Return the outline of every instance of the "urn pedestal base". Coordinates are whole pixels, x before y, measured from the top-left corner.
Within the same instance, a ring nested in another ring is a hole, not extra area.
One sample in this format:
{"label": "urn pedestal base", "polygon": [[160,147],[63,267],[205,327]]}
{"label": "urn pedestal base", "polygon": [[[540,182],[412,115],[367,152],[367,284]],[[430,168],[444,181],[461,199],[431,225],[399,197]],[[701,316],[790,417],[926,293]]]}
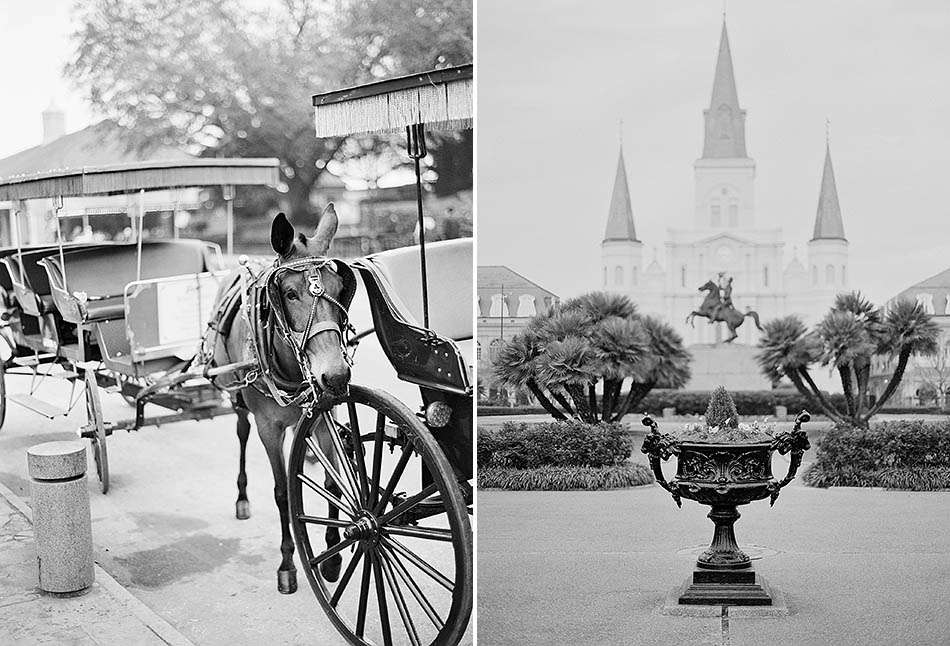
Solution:
{"label": "urn pedestal base", "polygon": [[713,570],[697,568],[686,582],[678,600],[679,604],[694,605],[769,606],[773,604],[773,598],[764,579],[751,568],[736,570]]}

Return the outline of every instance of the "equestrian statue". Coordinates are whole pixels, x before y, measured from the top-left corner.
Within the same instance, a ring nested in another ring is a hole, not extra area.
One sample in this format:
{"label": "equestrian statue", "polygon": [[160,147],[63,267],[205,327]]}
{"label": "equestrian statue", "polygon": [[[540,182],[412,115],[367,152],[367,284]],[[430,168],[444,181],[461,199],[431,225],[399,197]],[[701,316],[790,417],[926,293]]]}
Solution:
{"label": "equestrian statue", "polygon": [[698,309],[691,312],[685,319],[694,328],[694,318],[698,316],[708,318],[708,323],[723,322],[728,326],[731,337],[725,339],[726,344],[734,341],[738,336],[736,330],[743,324],[745,317],[752,317],[758,330],[762,330],[757,312],[749,310],[744,314],[738,311],[732,303],[732,276],[726,277],[725,272],[718,272],[718,284],[710,280],[699,287],[699,291],[705,291],[706,295],[702,304]]}

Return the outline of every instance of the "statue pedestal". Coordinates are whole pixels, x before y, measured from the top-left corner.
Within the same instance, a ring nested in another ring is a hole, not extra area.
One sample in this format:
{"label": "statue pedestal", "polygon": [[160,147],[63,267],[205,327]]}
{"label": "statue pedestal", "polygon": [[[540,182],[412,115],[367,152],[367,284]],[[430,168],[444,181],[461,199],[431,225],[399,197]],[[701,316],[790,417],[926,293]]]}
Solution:
{"label": "statue pedestal", "polygon": [[694,359],[691,365],[692,376],[684,390],[711,391],[721,385],[732,391],[771,390],[771,383],[763,375],[756,359],[759,349],[753,346],[722,343],[718,344],[695,344],[687,347]]}
{"label": "statue pedestal", "polygon": [[751,606],[768,606],[773,604],[773,598],[763,578],[750,568],[739,570],[711,570],[696,568],[691,578],[687,580],[678,598],[678,603],[685,605],[728,605]]}

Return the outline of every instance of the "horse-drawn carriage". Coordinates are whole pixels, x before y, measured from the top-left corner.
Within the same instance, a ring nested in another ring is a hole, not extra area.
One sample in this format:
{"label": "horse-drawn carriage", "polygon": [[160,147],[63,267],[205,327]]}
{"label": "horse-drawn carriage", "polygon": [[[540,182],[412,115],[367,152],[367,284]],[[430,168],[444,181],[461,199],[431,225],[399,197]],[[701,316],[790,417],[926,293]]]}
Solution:
{"label": "horse-drawn carriage", "polygon": [[[202,160],[175,164],[151,163],[60,171],[0,181],[0,198],[21,212],[25,199],[53,199],[59,244],[0,250],[5,350],[0,367],[30,375],[30,392],[2,397],[1,422],[7,398],[50,418],[64,414],[84,399],[88,418],[78,434],[90,439],[103,494],[109,489],[107,440],[117,431],[236,412],[240,454],[236,516],[248,517],[244,454],[252,412],[274,472],[282,536],[278,589],[287,593],[295,591],[294,544],[313,591],[334,625],[350,644],[456,644],[465,634],[473,604],[472,485],[473,387],[459,343],[472,341],[472,240],[449,241],[426,246],[420,217],[420,246],[384,252],[349,263],[328,254],[338,220],[331,204],[313,235],[295,230],[281,213],[274,221],[270,239],[278,257],[270,264],[245,260],[229,270],[217,246],[194,240],[143,241],[144,198],[132,221],[135,243],[66,243],[58,217],[67,197],[132,193],[176,187],[277,183],[277,160]],[[348,383],[355,347],[372,333],[400,379],[418,386],[422,405],[416,413],[384,391]],[[82,388],[83,397],[72,390],[64,409],[35,397],[43,381],[56,376]],[[100,389],[120,393],[136,407],[133,419],[115,422],[103,419]],[[349,306],[361,284],[372,316],[372,328],[358,333],[349,321]],[[410,147],[418,168],[425,151],[422,113],[411,114]],[[447,96],[453,79],[471,80],[471,66],[441,79],[418,77]],[[294,427],[289,460],[283,459],[282,440],[287,427]],[[396,79],[398,92],[421,92],[403,79]],[[164,415],[146,416],[146,406],[167,409]],[[443,109],[441,123],[460,120]],[[377,98],[392,88],[384,84],[373,89]],[[327,545],[319,545],[316,530],[323,530]]]}

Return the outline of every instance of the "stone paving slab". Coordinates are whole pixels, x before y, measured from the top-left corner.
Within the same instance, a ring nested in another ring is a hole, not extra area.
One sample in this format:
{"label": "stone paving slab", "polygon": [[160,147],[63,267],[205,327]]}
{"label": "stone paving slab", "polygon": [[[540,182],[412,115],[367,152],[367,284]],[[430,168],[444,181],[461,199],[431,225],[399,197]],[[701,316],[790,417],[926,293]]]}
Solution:
{"label": "stone paving slab", "polygon": [[110,645],[115,644],[160,645],[175,644],[185,646],[192,643],[136,600],[100,568],[96,566],[96,582],[82,595],[70,597],[58,597],[46,594],[37,587],[36,553],[29,508],[4,486],[0,485],[0,644],[30,645],[35,644]]}

